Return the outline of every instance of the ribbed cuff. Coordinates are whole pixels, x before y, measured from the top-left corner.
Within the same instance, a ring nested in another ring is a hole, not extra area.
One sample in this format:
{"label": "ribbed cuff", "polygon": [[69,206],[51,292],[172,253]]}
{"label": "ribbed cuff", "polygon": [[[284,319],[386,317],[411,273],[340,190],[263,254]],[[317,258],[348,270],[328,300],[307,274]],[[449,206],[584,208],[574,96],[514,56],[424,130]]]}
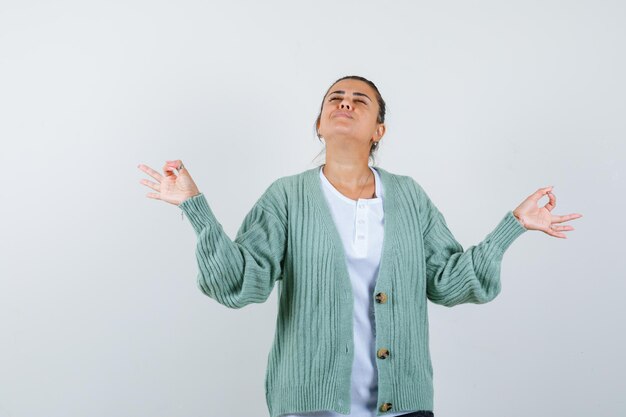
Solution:
{"label": "ribbed cuff", "polygon": [[527,230],[514,215],[512,211],[508,211],[504,217],[494,230],[489,234],[488,239],[500,249],[503,254],[518,236],[527,231]]}
{"label": "ribbed cuff", "polygon": [[206,227],[212,226],[218,224],[217,220],[208,203],[203,193],[200,193],[183,201],[178,206],[184,213],[187,217],[192,225],[196,233],[199,234]]}

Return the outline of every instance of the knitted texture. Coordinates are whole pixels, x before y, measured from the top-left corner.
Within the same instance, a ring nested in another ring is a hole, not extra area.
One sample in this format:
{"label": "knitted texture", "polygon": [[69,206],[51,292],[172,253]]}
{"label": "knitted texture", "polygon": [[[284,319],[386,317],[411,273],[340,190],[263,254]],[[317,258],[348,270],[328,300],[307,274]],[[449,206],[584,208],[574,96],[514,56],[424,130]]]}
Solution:
{"label": "knitted texture", "polygon": [[[282,414],[330,410],[345,414],[350,412],[350,376],[353,358],[352,322],[353,297],[342,242],[325,199],[317,167],[297,174],[279,178],[270,184],[245,217],[234,241],[229,238],[215,217],[203,193],[185,200],[178,206],[185,212],[197,235],[196,255],[198,267],[197,284],[203,293],[230,309],[266,301],[276,284],[278,288],[279,303],[274,340],[268,356],[265,384],[266,401],[271,417]],[[468,303],[485,303],[495,298],[501,290],[500,269],[504,252],[526,229],[509,210],[494,229],[477,245],[464,249],[450,231],[443,216],[420,185],[409,176],[393,174],[377,166],[384,189],[384,238],[380,266],[372,301],[381,291],[387,295],[387,302],[374,303],[376,349],[387,348],[389,357],[377,360],[378,382],[378,416],[405,410],[433,410],[433,375],[429,347],[427,300],[446,306]]]}

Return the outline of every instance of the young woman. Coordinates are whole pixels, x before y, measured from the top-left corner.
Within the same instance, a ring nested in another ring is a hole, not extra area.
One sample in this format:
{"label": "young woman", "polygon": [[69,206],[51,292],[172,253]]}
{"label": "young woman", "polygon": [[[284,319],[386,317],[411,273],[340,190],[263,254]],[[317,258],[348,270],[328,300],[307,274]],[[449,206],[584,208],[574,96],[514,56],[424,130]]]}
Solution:
{"label": "young woman", "polygon": [[[364,77],[350,76],[337,80],[326,92],[316,123],[317,135],[327,145],[324,165],[273,181],[246,216],[234,241],[227,236],[181,160],[166,161],[162,175],[143,164],[138,167],[157,181],[140,180],[153,191],[146,196],[179,206],[187,216],[197,235],[198,286],[205,294],[231,309],[265,301],[278,281],[279,307],[274,341],[268,358],[265,389],[270,417],[333,416],[433,416],[433,383],[428,337],[427,300],[450,307],[462,303],[487,303],[500,293],[500,267],[504,251],[526,230],[536,230],[561,239],[574,227],[560,224],[583,216],[579,214],[553,215],[557,200],[550,187],[538,189],[513,210],[509,211],[481,243],[464,251],[446,225],[445,219],[420,185],[410,177],[396,174],[368,164],[385,133],[385,103],[375,85]],[[546,194],[550,201],[541,208],[536,204]]]}

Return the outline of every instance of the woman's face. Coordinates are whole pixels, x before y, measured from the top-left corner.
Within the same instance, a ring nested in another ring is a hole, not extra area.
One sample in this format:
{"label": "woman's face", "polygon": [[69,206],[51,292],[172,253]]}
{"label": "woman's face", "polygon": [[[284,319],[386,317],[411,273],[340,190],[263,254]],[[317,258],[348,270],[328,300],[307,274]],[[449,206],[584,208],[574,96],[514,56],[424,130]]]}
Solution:
{"label": "woman's face", "polygon": [[385,130],[384,124],[379,124],[377,120],[379,109],[375,90],[362,80],[346,79],[335,83],[329,90],[324,99],[318,130],[319,134],[327,140],[335,138],[345,137],[364,141],[364,145],[369,146],[371,140],[380,140]]}

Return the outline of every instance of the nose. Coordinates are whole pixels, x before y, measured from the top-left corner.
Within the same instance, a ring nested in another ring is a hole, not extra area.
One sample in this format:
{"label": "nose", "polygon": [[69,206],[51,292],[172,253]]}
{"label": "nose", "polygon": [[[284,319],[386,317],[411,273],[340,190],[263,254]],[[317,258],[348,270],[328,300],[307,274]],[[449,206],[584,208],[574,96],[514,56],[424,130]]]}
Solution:
{"label": "nose", "polygon": [[348,102],[347,98],[344,98],[341,103],[340,108],[343,109],[351,110],[351,107],[349,101]]}

